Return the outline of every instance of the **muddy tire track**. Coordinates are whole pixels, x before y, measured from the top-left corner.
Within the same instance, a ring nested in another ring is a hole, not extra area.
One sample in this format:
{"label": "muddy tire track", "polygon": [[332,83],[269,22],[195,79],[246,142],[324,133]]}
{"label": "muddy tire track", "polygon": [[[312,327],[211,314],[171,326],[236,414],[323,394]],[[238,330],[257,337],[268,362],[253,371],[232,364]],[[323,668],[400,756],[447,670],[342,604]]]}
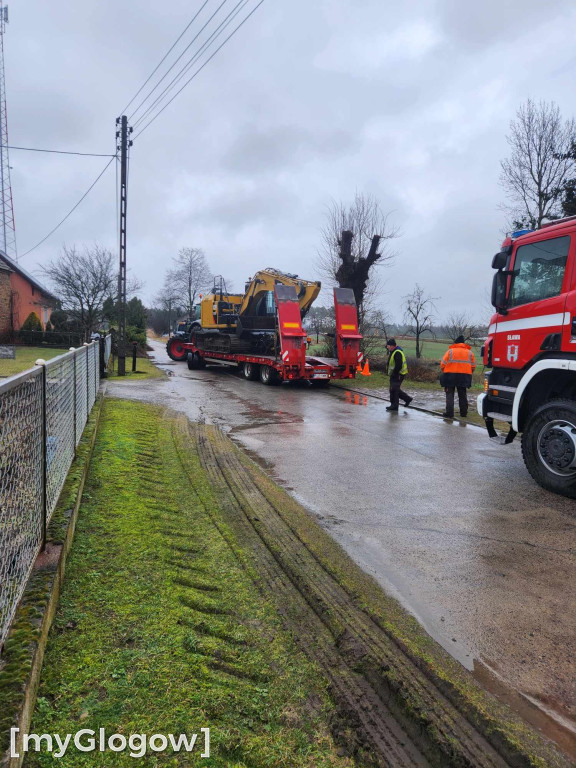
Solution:
{"label": "muddy tire track", "polygon": [[237,554],[252,571],[262,590],[275,600],[279,611],[303,650],[321,666],[330,682],[331,693],[338,707],[340,719],[333,727],[335,740],[355,756],[360,764],[409,768],[413,766],[484,766],[492,768],[532,764],[516,754],[502,755],[502,746],[495,736],[496,747],[469,722],[456,707],[346,591],[334,576],[307,547],[287,520],[277,501],[266,494],[231,441],[215,428],[200,427],[179,421],[179,430],[186,432],[176,442],[195,444],[219,500],[224,519],[213,519],[233,547],[242,547]]}

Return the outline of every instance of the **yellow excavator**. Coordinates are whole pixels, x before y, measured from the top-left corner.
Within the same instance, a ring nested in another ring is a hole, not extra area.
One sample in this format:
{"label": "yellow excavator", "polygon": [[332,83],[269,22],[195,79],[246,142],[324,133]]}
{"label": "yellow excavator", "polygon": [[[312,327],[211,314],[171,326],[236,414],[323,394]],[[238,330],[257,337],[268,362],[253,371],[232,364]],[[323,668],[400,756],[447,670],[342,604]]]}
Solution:
{"label": "yellow excavator", "polygon": [[216,277],[213,292],[201,298],[199,318],[192,326],[190,339],[200,349],[217,352],[239,352],[266,354],[276,354],[278,345],[277,316],[274,289],[276,285],[294,286],[297,294],[301,317],[303,319],[320,292],[321,282],[305,280],[294,274],[285,273],[273,268],[267,268],[259,271],[245,283],[245,294],[234,294],[227,292],[223,277]]}

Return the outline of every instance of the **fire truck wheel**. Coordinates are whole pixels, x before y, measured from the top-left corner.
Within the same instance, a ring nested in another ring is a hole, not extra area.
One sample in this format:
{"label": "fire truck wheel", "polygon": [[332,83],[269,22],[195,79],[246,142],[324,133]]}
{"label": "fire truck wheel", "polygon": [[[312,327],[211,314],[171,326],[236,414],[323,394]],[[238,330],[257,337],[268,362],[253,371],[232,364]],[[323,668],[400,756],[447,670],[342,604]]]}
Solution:
{"label": "fire truck wheel", "polygon": [[187,356],[187,350],[183,346],[183,340],[178,338],[172,338],[167,341],[166,350],[168,355],[172,360],[177,361],[182,361],[186,360]]}
{"label": "fire truck wheel", "polygon": [[274,385],[279,383],[279,378],[277,373],[275,369],[270,366],[266,365],[260,365],[260,379],[263,384],[268,385]]}
{"label": "fire truck wheel", "polygon": [[245,362],[243,364],[243,374],[245,379],[250,380],[257,380],[259,373],[258,368],[260,367],[256,364]]}
{"label": "fire truck wheel", "polygon": [[547,490],[576,499],[576,402],[569,400],[553,400],[540,407],[534,414],[528,423],[522,435],[522,453],[527,468],[534,480]]}

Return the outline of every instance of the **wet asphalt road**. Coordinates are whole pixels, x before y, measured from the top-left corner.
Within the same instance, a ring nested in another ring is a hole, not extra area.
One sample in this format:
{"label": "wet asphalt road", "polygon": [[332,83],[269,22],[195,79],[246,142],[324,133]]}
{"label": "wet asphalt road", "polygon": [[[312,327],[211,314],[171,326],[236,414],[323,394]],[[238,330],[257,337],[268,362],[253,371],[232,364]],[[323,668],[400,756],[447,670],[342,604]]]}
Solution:
{"label": "wet asphalt road", "polygon": [[[533,483],[524,466],[518,444],[504,447],[490,443],[482,429],[407,409],[393,415],[384,411],[387,403],[336,389],[314,390],[306,386],[267,387],[217,367],[191,372],[184,363],[170,363],[162,344],[153,343],[157,364],[168,363],[169,380],[109,383],[108,394],[150,400],[186,413],[191,419],[219,425],[312,513],[364,570],[413,613],[432,636],[493,690],[502,682],[516,690],[576,734],[576,502],[546,492]],[[556,732],[544,721],[544,729],[561,740],[571,740],[570,734]]]}

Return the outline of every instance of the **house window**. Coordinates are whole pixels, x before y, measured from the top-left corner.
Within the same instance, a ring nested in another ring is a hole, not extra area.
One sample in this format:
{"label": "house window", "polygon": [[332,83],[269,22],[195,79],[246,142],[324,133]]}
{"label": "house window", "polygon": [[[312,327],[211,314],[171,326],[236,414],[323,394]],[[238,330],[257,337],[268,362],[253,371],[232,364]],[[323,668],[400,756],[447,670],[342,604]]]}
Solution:
{"label": "house window", "polygon": [[48,309],[47,307],[43,307],[43,323],[45,327],[47,323],[49,315],[48,314]]}

